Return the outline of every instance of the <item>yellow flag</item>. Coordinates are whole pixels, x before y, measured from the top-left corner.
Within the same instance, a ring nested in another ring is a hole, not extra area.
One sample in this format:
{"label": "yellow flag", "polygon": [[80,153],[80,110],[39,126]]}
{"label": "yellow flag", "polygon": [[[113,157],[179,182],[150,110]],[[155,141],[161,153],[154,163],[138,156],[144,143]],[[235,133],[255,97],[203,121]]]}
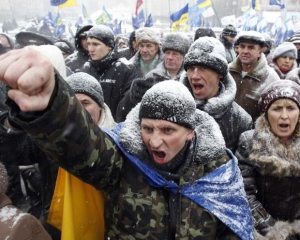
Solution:
{"label": "yellow flag", "polygon": [[261,11],[261,7],[260,0],[255,0],[255,10],[260,11]]}
{"label": "yellow flag", "polygon": [[47,222],[61,231],[61,240],[104,240],[104,234],[105,230],[104,221],[104,198],[103,193],[96,189],[92,186],[83,182],[74,176],[70,174],[61,168],[59,168],[56,184],[49,212]]}
{"label": "yellow flag", "polygon": [[69,7],[77,5],[77,3],[73,0],[67,0],[66,2],[60,5],[59,4],[59,8]]}

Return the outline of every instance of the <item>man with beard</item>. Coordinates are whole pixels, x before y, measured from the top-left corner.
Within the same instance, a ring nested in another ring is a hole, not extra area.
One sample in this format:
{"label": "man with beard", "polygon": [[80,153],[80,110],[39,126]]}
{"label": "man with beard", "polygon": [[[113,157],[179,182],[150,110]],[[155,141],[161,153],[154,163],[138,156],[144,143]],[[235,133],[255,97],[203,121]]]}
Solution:
{"label": "man with beard", "polygon": [[220,40],[223,44],[225,48],[226,54],[226,59],[228,63],[230,63],[236,58],[236,54],[233,47],[235,36],[236,38],[237,32],[234,26],[229,24],[223,30],[220,36]]}
{"label": "man with beard", "polygon": [[87,32],[87,41],[88,49],[90,57],[88,62],[85,63],[81,71],[89,74],[94,77],[99,81],[104,93],[104,100],[105,102],[111,110],[114,120],[116,117],[116,112],[118,104],[124,95],[124,90],[128,83],[132,81],[134,74],[134,68],[132,64],[130,64],[128,60],[124,58],[120,58],[117,52],[113,51],[115,44],[114,35],[111,29],[108,26],[102,25],[91,27],[91,29]]}

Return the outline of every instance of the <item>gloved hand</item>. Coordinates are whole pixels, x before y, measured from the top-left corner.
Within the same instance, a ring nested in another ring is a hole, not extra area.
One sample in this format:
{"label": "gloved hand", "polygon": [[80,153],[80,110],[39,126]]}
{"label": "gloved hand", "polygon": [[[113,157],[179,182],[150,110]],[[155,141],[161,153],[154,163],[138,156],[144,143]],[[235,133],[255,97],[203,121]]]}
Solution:
{"label": "gloved hand", "polygon": [[151,88],[154,84],[154,82],[152,79],[138,78],[134,80],[133,79],[130,90],[130,99],[132,103],[136,105],[136,104],[140,102],[143,96],[147,90]]}

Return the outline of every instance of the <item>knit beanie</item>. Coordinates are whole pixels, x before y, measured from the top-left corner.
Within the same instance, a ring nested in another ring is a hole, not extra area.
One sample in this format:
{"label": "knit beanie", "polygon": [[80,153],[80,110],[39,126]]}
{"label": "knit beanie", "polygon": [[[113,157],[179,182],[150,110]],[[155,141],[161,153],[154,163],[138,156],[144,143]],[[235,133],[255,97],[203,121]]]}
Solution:
{"label": "knit beanie", "polygon": [[163,81],[156,84],[148,90],[147,90],[142,99],[140,107],[139,116],[140,119],[145,118],[166,120],[187,128],[191,129],[195,129],[197,123],[195,117],[196,105],[194,99],[188,89],[181,83],[172,79],[167,81]]}
{"label": "knit beanie", "polygon": [[215,32],[210,28],[208,27],[199,27],[195,32],[194,41],[195,41],[201,37],[205,37],[205,36],[209,37],[213,37],[216,38]]}
{"label": "knit beanie", "polygon": [[135,50],[133,48],[133,43],[131,42],[136,41],[135,32],[134,30],[133,33],[132,31],[129,37],[128,44],[128,45],[131,50]]}
{"label": "knit beanie", "polygon": [[241,31],[236,37],[236,42],[237,46],[240,42],[252,42],[259,45],[263,48],[265,43],[265,39],[262,33],[260,33],[256,31]]}
{"label": "knit beanie", "polygon": [[286,56],[287,57],[291,57],[295,59],[297,59],[297,49],[295,45],[293,43],[289,42],[284,42],[278,46],[274,51],[272,57],[273,60],[275,60],[280,57]]}
{"label": "knit beanie", "polygon": [[162,49],[164,53],[167,50],[173,50],[179,52],[183,55],[185,55],[188,51],[191,44],[191,43],[188,37],[185,35],[181,33],[171,33],[169,34],[163,38],[162,43]]}
{"label": "knit beanie", "polygon": [[294,101],[297,105],[300,110],[300,85],[293,81],[289,80],[279,80],[272,83],[266,87],[262,93],[258,103],[259,108],[262,113],[267,112],[267,111],[273,102],[280,99],[289,99]]}
{"label": "knit beanie", "polygon": [[92,76],[86,73],[82,72],[78,72],[73,74],[66,78],[66,81],[70,86],[75,93],[81,93],[87,95],[93,99],[100,107],[104,107],[104,100],[102,88],[99,82]]}
{"label": "knit beanie", "polygon": [[225,36],[230,36],[235,37],[237,35],[237,31],[235,27],[232,25],[230,24],[226,26],[222,31],[222,35]]}
{"label": "knit beanie", "polygon": [[0,195],[5,193],[7,191],[8,185],[8,178],[7,171],[5,167],[1,162],[0,165]]}
{"label": "knit beanie", "polygon": [[145,41],[146,42],[151,42],[156,44],[160,44],[161,42],[161,38],[160,33],[156,29],[149,27],[144,27],[142,28],[138,28],[140,29],[136,30],[135,35],[137,44],[138,44]]}
{"label": "knit beanie", "polygon": [[106,45],[112,48],[114,48],[115,44],[114,39],[114,35],[112,30],[108,26],[102,25],[98,25],[93,27],[87,32],[87,37],[90,38],[95,38],[102,42]]}
{"label": "knit beanie", "polygon": [[295,32],[294,35],[288,40],[294,44],[296,43],[300,43],[300,31]]}
{"label": "knit beanie", "polygon": [[226,55],[224,46],[218,39],[211,37],[202,37],[195,41],[191,46],[188,52],[185,57],[184,64],[184,68],[187,72],[188,67],[194,65],[198,65],[206,67],[222,75],[222,76],[226,76],[228,72],[228,64],[226,59]]}

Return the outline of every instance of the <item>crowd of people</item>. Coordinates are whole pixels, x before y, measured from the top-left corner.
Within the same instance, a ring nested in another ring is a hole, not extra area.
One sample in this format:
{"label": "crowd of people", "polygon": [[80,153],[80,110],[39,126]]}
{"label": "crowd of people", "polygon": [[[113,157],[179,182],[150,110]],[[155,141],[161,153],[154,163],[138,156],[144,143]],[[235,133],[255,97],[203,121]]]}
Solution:
{"label": "crowd of people", "polygon": [[124,40],[105,25],[84,25],[79,27],[72,43],[64,39],[52,39],[44,32],[25,30],[13,37],[6,33],[0,33],[0,239],[51,239],[55,240],[84,239],[220,239],[228,240],[239,239],[300,239],[300,160],[298,144],[300,140],[300,33],[296,32],[290,39],[275,47],[269,34],[252,31],[239,31],[232,25],[225,26],[218,38],[211,28],[199,27],[192,40],[184,33],[163,33],[155,28],[143,27],[134,31]]}

